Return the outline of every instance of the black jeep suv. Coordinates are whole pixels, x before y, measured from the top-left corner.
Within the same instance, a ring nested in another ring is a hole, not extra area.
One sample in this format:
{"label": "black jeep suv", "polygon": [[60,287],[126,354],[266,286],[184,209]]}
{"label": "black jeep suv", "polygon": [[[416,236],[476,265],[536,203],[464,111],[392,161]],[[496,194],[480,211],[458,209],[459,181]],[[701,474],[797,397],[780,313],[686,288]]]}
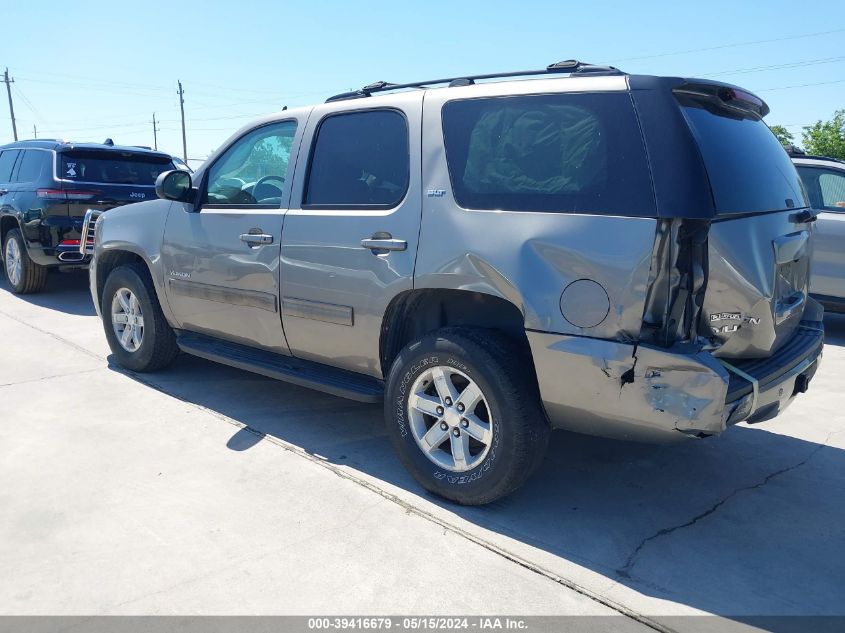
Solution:
{"label": "black jeep suv", "polygon": [[27,140],[0,146],[0,240],[5,271],[12,291],[19,294],[37,292],[43,289],[48,268],[87,265],[87,257],[80,253],[82,220],[88,208],[103,210],[132,202],[155,198],[154,182],[160,173],[176,168],[168,154],[137,147],[116,146],[109,140],[102,144],[69,142],[56,140]]}

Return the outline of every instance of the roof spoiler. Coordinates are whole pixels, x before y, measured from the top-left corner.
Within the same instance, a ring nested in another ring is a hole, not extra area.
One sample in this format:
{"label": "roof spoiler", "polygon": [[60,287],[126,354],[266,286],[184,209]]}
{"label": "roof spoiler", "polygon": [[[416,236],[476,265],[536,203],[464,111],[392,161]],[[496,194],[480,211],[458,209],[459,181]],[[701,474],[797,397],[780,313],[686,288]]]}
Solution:
{"label": "roof spoiler", "polygon": [[728,84],[700,79],[690,79],[673,89],[674,93],[692,96],[718,102],[723,106],[730,109],[754,113],[763,118],[770,112],[770,108],[761,98],[742,88]]}

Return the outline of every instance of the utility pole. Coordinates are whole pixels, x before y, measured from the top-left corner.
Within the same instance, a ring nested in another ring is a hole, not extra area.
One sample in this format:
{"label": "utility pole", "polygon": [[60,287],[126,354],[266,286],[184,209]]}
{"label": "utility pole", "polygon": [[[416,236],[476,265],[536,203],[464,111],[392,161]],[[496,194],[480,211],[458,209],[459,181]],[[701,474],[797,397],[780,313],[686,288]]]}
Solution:
{"label": "utility pole", "polygon": [[187,163],[186,135],[185,128],[184,101],[184,91],[182,87],[181,81],[178,81],[178,93],[180,100],[181,121],[182,129],[183,151],[183,160]]}
{"label": "utility pole", "polygon": [[157,127],[157,122],[155,116],[155,112],[153,112],[153,116],[152,121],[154,137],[154,149],[157,150],[157,131],[160,131],[160,128]]}
{"label": "utility pole", "polygon": [[33,126],[34,138],[37,139],[37,126],[34,124]]}
{"label": "utility pole", "polygon": [[7,89],[10,113],[12,123],[14,139],[16,142],[18,139],[15,117],[14,113],[12,97],[11,92],[11,84],[15,81],[12,79],[10,79],[8,69],[6,67],[4,75],[4,80]]}

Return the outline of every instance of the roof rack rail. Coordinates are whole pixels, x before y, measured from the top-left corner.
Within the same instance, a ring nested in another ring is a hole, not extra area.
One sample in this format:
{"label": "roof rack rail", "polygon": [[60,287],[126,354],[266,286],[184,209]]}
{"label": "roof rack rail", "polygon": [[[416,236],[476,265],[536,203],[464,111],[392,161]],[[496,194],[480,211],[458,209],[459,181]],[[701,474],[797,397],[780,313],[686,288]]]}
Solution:
{"label": "roof rack rail", "polygon": [[375,93],[412,88],[425,88],[441,84],[445,84],[450,87],[473,85],[479,80],[564,73],[575,75],[622,75],[627,74],[612,66],[599,65],[586,63],[575,60],[566,60],[551,64],[544,69],[523,71],[517,71],[476,75],[469,75],[400,84],[396,84],[383,81],[374,82],[360,89],[335,95],[325,101],[329,102],[368,97]]}

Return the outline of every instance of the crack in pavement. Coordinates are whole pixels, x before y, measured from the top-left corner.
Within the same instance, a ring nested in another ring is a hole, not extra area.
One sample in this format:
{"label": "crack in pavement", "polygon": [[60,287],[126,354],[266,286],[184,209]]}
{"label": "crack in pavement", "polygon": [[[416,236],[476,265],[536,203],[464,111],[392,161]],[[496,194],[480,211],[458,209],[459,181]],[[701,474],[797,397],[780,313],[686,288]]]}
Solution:
{"label": "crack in pavement", "polygon": [[57,374],[19,381],[17,382],[4,383],[0,384],[0,388],[20,385],[37,382],[45,381],[60,378],[79,375],[101,371],[102,367],[92,368],[92,369],[76,371],[65,373]]}
{"label": "crack in pavement", "polygon": [[831,431],[822,443],[815,447],[804,459],[797,463],[777,470],[769,474],[761,481],[755,484],[736,489],[707,509],[686,522],[675,526],[661,529],[641,541],[628,557],[624,565],[616,570],[617,575],[626,579],[632,579],[631,571],[635,565],[639,554],[648,543],[682,529],[692,526],[716,512],[722,506],[741,493],[758,489],[766,485],[774,478],[796,469],[806,464],[821,450],[827,446],[832,436],[844,431]]}

